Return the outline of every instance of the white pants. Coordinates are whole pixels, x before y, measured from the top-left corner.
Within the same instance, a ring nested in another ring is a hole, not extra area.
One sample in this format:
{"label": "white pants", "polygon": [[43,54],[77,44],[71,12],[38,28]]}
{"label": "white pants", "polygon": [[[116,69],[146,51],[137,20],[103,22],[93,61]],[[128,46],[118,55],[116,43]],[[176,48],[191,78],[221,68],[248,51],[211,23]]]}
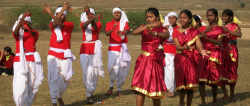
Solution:
{"label": "white pants", "polygon": [[87,94],[87,97],[91,97],[91,94],[92,96],[95,89],[96,89],[98,78],[98,67],[93,67],[93,59],[94,55],[82,54],[80,54],[80,59],[83,75],[83,80]]}
{"label": "white pants", "polygon": [[175,76],[174,61],[175,55],[170,53],[165,53],[165,60],[166,66],[164,67],[165,73],[164,81],[166,86],[168,90],[168,91],[173,93],[175,88],[176,88],[175,80]]}
{"label": "white pants", "polygon": [[20,64],[19,62],[14,62],[14,70],[13,87],[13,95],[16,106],[31,106],[35,98],[35,92],[37,92],[33,90],[33,86],[35,79],[35,66],[36,66],[35,62],[27,62],[28,70],[28,71],[27,75],[25,75],[21,74],[20,68],[18,68]]}
{"label": "white pants", "polygon": [[47,59],[48,65],[48,82],[50,93],[50,95],[52,99],[52,103],[57,103],[56,97],[58,98],[62,98],[62,95],[68,86],[69,84],[69,82],[65,81],[63,73],[65,73],[67,68],[67,60],[59,59],[53,56],[49,55],[48,55]]}
{"label": "white pants", "polygon": [[127,66],[123,67],[121,67],[120,54],[120,52],[116,51],[108,51],[108,67],[110,78],[110,87],[114,87],[114,81],[117,80],[117,90],[120,91],[121,91],[121,86],[124,84],[129,71],[130,66],[130,62],[131,61],[127,62]]}

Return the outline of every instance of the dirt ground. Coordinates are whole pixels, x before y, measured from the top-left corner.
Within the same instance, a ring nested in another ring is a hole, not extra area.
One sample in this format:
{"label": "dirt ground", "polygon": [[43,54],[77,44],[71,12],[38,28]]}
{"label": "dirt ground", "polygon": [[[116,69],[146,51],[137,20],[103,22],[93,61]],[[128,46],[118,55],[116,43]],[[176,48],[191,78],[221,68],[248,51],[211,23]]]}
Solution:
{"label": "dirt ground", "polygon": [[[249,11],[250,5],[247,0],[189,0],[188,2],[185,0],[177,0],[174,2],[171,0],[156,0],[153,2],[149,0],[94,0],[90,1],[84,0],[71,0],[70,2],[74,5],[73,8],[78,12],[82,12],[81,8],[85,4],[90,4],[93,8],[111,10],[117,6],[121,7],[124,9],[144,10],[149,7],[157,7],[164,17],[168,12],[173,11],[179,12],[183,9],[190,9],[195,14],[201,15],[206,22],[205,14],[207,9],[214,7],[218,9],[220,14],[225,8],[231,8],[243,23],[240,25],[242,29],[243,37],[238,39],[239,60],[238,77],[239,78],[235,89],[235,104],[230,104],[227,102],[221,102],[219,101],[223,96],[222,92],[219,88],[218,97],[218,106],[248,106],[250,103],[250,84],[249,80],[250,68],[249,64],[250,56],[250,36],[249,25],[250,27]],[[140,35],[136,36],[132,35],[127,36],[129,40],[128,47],[129,51],[132,57],[130,71],[125,83],[122,87],[123,94],[118,100],[117,95],[116,86],[115,86],[113,95],[109,96],[105,95],[105,94],[109,87],[109,77],[107,68],[108,54],[108,37],[102,32],[99,37],[103,44],[102,48],[105,77],[99,77],[97,88],[94,94],[95,98],[99,101],[105,101],[105,104],[93,104],[97,106],[101,105],[106,106],[135,106],[136,98],[134,92],[130,91],[132,79],[134,71],[135,61],[140,54],[141,44],[141,39]],[[80,64],[79,56],[80,48],[82,41],[82,32],[73,32],[71,40],[71,49],[73,53],[77,58],[73,63],[73,66],[75,73],[72,78],[69,86],[63,96],[66,106],[81,106],[88,105],[86,101],[86,91],[83,82],[82,76],[83,76]],[[33,104],[35,106],[44,106],[51,105],[51,100],[48,87],[47,76],[47,56],[49,48],[49,43],[51,32],[49,31],[39,31],[39,39],[36,44],[37,50],[40,53],[44,70],[44,79],[42,84],[40,85],[39,90],[36,94],[36,98]],[[62,0],[35,0],[31,1],[23,0],[0,0],[0,26],[4,22],[3,17],[7,17],[3,13],[5,9],[6,9],[27,3],[29,4],[41,6],[43,2],[50,4],[55,7],[62,3]],[[5,76],[0,76],[0,106],[14,106],[12,87],[13,76],[3,77]],[[0,37],[4,38],[0,40],[0,50],[6,46],[10,46],[15,52],[15,41],[11,33],[4,33],[0,32]],[[179,102],[178,94],[176,91],[175,97],[171,98],[167,97],[162,100],[162,106],[177,106]],[[210,87],[206,86],[206,101],[208,106],[212,105],[212,93]],[[198,91],[193,98],[193,106],[198,106],[201,102]],[[146,97],[145,106],[152,106],[152,100]],[[246,8],[240,8],[240,3],[242,2],[246,3]],[[200,4],[202,8],[195,6]]]}

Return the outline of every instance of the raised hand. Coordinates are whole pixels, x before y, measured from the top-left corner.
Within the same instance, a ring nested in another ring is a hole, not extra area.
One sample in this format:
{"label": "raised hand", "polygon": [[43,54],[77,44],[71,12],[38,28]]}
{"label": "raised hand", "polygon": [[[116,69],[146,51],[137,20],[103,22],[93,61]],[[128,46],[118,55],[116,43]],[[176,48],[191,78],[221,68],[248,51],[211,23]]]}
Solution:
{"label": "raised hand", "polygon": [[153,36],[154,37],[158,36],[154,34],[156,33],[155,32],[149,29],[148,32],[148,34]]}
{"label": "raised hand", "polygon": [[222,27],[226,33],[227,31],[228,33],[228,30],[224,24]]}
{"label": "raised hand", "polygon": [[21,19],[20,18],[20,22],[24,20],[27,14],[28,15],[29,14],[28,10],[25,10]]}
{"label": "raised hand", "polygon": [[89,7],[90,6],[86,5],[83,7],[85,12],[85,10],[89,11]]}
{"label": "raised hand", "polygon": [[118,36],[123,36],[122,32],[121,31],[117,31]]}
{"label": "raised hand", "polygon": [[201,37],[206,38],[207,38],[207,36],[205,32],[202,32],[201,35]]}
{"label": "raised hand", "polygon": [[113,30],[115,30],[117,26],[117,23],[113,24]]}
{"label": "raised hand", "polygon": [[30,14],[28,10],[25,10],[23,14],[23,18],[24,17],[29,14]]}
{"label": "raised hand", "polygon": [[43,3],[42,7],[46,12],[51,13],[52,13],[50,3],[47,7],[47,5]]}
{"label": "raised hand", "polygon": [[206,27],[206,32],[209,32],[213,30],[212,28],[215,26],[210,26],[210,25]]}
{"label": "raised hand", "polygon": [[100,17],[102,19],[104,17],[103,12],[100,12],[100,13],[94,16],[95,17],[92,17],[96,19]]}
{"label": "raised hand", "polygon": [[73,5],[69,5],[69,2],[65,3],[65,1],[62,9],[64,11],[71,8],[72,7],[69,7]]}

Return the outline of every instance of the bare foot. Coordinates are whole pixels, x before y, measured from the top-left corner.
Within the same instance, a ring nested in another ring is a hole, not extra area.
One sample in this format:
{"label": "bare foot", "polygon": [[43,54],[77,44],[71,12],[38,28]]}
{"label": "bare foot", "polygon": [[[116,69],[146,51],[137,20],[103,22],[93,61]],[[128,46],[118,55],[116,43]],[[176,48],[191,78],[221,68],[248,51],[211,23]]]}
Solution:
{"label": "bare foot", "polygon": [[220,101],[224,101],[229,99],[229,97],[225,97],[225,96],[221,99],[220,100]]}
{"label": "bare foot", "polygon": [[234,97],[230,97],[229,99],[229,103],[232,103],[233,105],[234,101]]}
{"label": "bare foot", "polygon": [[206,103],[203,103],[199,106],[206,106]]}
{"label": "bare foot", "polygon": [[59,106],[65,106],[64,102],[63,102],[62,98],[58,98]]}
{"label": "bare foot", "polygon": [[168,97],[173,97],[175,95],[171,92],[168,92],[166,93]]}
{"label": "bare foot", "polygon": [[181,103],[180,101],[178,106],[185,106],[185,102],[183,102]]}
{"label": "bare foot", "polygon": [[56,106],[57,106],[57,103],[54,103],[51,105]]}
{"label": "bare foot", "polygon": [[217,102],[213,102],[212,106],[217,106]]}

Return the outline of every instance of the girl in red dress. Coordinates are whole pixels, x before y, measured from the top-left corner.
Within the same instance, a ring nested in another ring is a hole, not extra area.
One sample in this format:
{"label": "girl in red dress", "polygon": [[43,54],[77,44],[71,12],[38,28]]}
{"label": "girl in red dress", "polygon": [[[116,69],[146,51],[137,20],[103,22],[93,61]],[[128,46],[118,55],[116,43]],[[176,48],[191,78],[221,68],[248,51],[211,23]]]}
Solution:
{"label": "girl in red dress", "polygon": [[199,37],[200,33],[197,29],[191,27],[190,24],[195,20],[192,20],[192,13],[188,10],[184,10],[180,12],[179,17],[179,23],[181,24],[181,28],[175,29],[173,32],[173,40],[177,50],[178,50],[174,60],[175,68],[175,73],[179,74],[175,74],[176,86],[176,90],[178,90],[180,94],[180,106],[184,106],[185,105],[184,100],[186,92],[187,94],[187,106],[191,106],[193,95],[193,91],[198,89],[199,80],[199,76],[197,70],[194,54],[194,50],[196,46],[201,52],[202,56],[206,55],[205,50],[203,50],[202,44]]}
{"label": "girl in red dress", "polygon": [[227,54],[227,60],[228,60],[225,66],[227,66],[227,70],[223,70],[222,74],[222,78],[223,82],[221,87],[224,94],[224,97],[220,100],[223,101],[229,99],[225,85],[226,84],[230,85],[230,98],[229,102],[234,102],[234,90],[237,79],[238,58],[239,54],[238,55],[238,50],[236,46],[237,42],[237,37],[242,37],[241,30],[239,26],[238,25],[240,22],[234,15],[233,11],[229,9],[227,9],[223,11],[222,16],[223,23],[225,24],[223,27],[229,39],[228,43],[228,47],[225,48],[229,48]]}
{"label": "girl in red dress", "polygon": [[[198,15],[193,15],[194,21],[195,19],[196,25],[193,27],[199,30],[200,32],[204,32],[206,29],[206,24],[202,21],[200,16]],[[196,48],[195,53],[195,59],[197,64],[198,64],[200,56],[200,54],[198,50]],[[201,37],[201,42],[203,40]]]}
{"label": "girl in red dress", "polygon": [[193,15],[194,20],[196,21],[196,25],[193,27],[199,30],[201,32],[205,31],[206,29],[206,24],[202,24],[205,22],[202,22],[201,17],[200,19],[199,15]]}
{"label": "girl in red dress", "polygon": [[167,89],[164,82],[164,58],[165,56],[163,51],[159,49],[157,49],[159,45],[163,43],[165,39],[169,38],[169,33],[167,29],[161,25],[159,14],[158,10],[155,8],[148,8],[145,13],[146,17],[147,25],[143,25],[133,31],[133,35],[141,34],[142,40],[142,49],[141,54],[136,61],[136,64],[134,70],[134,74],[131,87],[132,87],[131,90],[136,91],[137,95],[136,104],[138,106],[142,106],[144,105],[145,95],[153,99],[153,105],[156,106],[160,106],[160,99],[162,99]]}
{"label": "girl in red dress", "polygon": [[209,24],[206,29],[206,31],[202,33],[202,36],[204,40],[203,41],[202,40],[204,49],[208,51],[205,52],[210,56],[208,56],[204,58],[199,58],[199,71],[200,79],[199,77],[200,84],[199,89],[201,97],[202,103],[202,105],[206,105],[205,100],[205,84],[210,86],[212,87],[213,99],[213,105],[216,105],[217,101],[216,102],[217,96],[218,88],[221,84],[222,75],[221,72],[222,71],[221,58],[222,51],[220,46],[222,42],[223,38],[223,36],[225,36],[223,28],[217,24],[217,23],[219,19],[218,15],[218,11],[215,9],[209,9],[206,14],[207,14],[207,19],[209,23]]}
{"label": "girl in red dress", "polygon": [[[2,50],[2,54],[0,51],[0,65],[1,63],[0,68],[0,75],[8,76],[9,75],[13,75],[13,67],[15,54],[13,52],[12,54],[12,49],[10,47],[6,47]],[[2,65],[4,66],[1,66]]]}

